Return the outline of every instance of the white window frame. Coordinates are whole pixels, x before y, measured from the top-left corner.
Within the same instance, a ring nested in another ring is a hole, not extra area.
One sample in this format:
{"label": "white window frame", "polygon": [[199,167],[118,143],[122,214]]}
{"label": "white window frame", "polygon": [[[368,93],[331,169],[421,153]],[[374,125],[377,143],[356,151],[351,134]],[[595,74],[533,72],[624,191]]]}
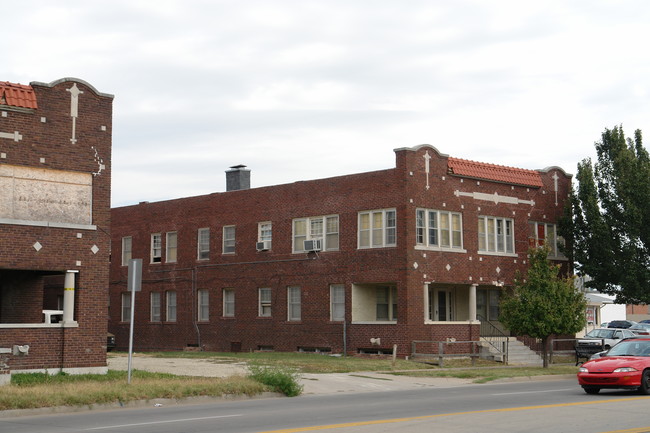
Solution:
{"label": "white window frame", "polygon": [[330,321],[345,321],[345,288],[344,284],[330,284]]}
{"label": "white window frame", "polygon": [[223,298],[223,317],[235,317],[235,293],[234,289],[230,288],[225,288],[222,290]]}
{"label": "white window frame", "polygon": [[197,320],[200,322],[209,322],[209,289],[199,289],[197,292],[197,316],[198,314]]}
{"label": "white window frame", "polygon": [[165,322],[177,322],[177,295],[176,291],[166,291],[166,313]]}
{"label": "white window frame", "polygon": [[463,223],[463,218],[461,213],[457,212],[418,208],[416,211],[416,249],[423,249],[458,252],[467,252],[464,248]]}
{"label": "white window frame", "polygon": [[266,222],[259,222],[258,225],[258,242],[268,241],[272,241],[272,222],[268,221],[264,221]]}
{"label": "white window frame", "polygon": [[166,251],[165,260],[168,263],[173,263],[177,262],[178,242],[178,236],[176,231],[172,232],[166,232],[166,243],[165,247]]}
{"label": "white window frame", "polygon": [[304,245],[304,241],[309,240],[316,240],[320,239],[322,244],[321,251],[335,251],[339,250],[339,239],[340,233],[339,214],[307,217],[293,219],[292,224],[292,247],[293,253],[301,253],[305,252]]}
{"label": "white window frame", "polygon": [[[557,224],[529,221],[529,246],[534,247],[539,247],[547,244],[549,247],[549,258],[560,260],[567,260],[566,256],[561,252],[558,246],[560,244],[564,244],[564,239],[557,234]],[[542,226],[544,230],[544,239],[541,239],[539,235],[539,230]]]}
{"label": "white window frame", "polygon": [[132,236],[126,236],[122,238],[122,253],[121,257],[122,263],[121,261],[122,266],[128,266],[129,262],[132,258]]}
{"label": "white window frame", "polygon": [[121,303],[122,301],[121,310],[121,322],[130,322],[131,312],[131,292],[125,292],[121,294]]}
{"label": "white window frame", "polygon": [[161,322],[161,292],[150,292],[150,322]]}
{"label": "white window frame", "polygon": [[477,249],[480,254],[497,255],[516,256],[514,232],[515,234],[514,223],[515,219],[482,215],[478,217],[478,227],[477,231],[478,243]]}
{"label": "white window frame", "polygon": [[396,214],[396,209],[384,209],[358,212],[358,228],[357,232],[358,238],[358,249],[381,248],[396,246],[397,239]]}
{"label": "white window frame", "polygon": [[197,232],[197,260],[209,260],[210,256],[210,228],[199,228]]}
{"label": "white window frame", "polygon": [[272,293],[271,288],[258,288],[258,317],[272,317]]}
{"label": "white window frame", "polygon": [[162,259],[162,238],[161,233],[152,233],[151,236],[150,262],[151,263],[161,263]]}
{"label": "white window frame", "polygon": [[236,247],[236,226],[234,225],[223,226],[223,239],[222,254],[234,254]]}
{"label": "white window frame", "polygon": [[287,321],[301,321],[301,288],[298,286],[288,286],[287,289]]}

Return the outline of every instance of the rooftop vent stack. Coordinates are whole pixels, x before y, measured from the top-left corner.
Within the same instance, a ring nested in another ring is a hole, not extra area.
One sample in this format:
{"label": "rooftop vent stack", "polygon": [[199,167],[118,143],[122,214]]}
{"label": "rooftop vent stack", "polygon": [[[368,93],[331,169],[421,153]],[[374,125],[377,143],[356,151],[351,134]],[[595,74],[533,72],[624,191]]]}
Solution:
{"label": "rooftop vent stack", "polygon": [[226,171],[226,191],[232,191],[250,189],[250,170],[244,165],[236,165],[230,167],[230,170]]}

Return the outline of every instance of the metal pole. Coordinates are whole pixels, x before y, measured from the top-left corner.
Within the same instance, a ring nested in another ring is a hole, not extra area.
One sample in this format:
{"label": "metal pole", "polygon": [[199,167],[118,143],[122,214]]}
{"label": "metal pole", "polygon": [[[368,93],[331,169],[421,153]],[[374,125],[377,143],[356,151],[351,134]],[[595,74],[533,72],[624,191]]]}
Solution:
{"label": "metal pole", "polygon": [[128,362],[128,372],[127,383],[129,384],[131,383],[132,363],[133,341],[134,327],[134,320],[135,298],[135,291],[131,291],[131,300],[130,323],[129,343]]}

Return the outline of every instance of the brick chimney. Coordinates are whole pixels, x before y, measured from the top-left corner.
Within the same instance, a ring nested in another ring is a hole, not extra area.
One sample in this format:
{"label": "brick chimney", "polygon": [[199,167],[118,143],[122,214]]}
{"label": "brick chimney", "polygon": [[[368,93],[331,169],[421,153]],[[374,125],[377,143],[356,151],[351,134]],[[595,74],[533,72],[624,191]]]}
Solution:
{"label": "brick chimney", "polygon": [[232,191],[250,189],[250,170],[245,167],[247,166],[239,164],[241,165],[230,166],[230,170],[226,171],[226,191]]}

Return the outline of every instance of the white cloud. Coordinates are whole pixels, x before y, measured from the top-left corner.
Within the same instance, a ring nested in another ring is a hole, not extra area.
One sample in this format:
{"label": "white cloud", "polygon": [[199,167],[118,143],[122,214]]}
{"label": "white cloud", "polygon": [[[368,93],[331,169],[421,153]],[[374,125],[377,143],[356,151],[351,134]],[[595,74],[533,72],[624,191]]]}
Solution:
{"label": "white cloud", "polygon": [[50,81],[69,76],[85,79],[101,91],[114,94],[113,204],[118,205],[221,191],[225,188],[225,169],[240,162],[251,167],[253,187],[393,167],[393,149],[427,143],[453,156],[529,168],[558,165],[573,173],[579,160],[593,155],[593,144],[605,128],[623,124],[629,135],[637,128],[648,130],[650,63],[643,44],[650,38],[650,3],[643,0],[585,2],[576,0],[529,3],[514,0],[438,2],[414,0],[407,4],[378,0],[369,4],[344,1],[243,0],[238,2],[219,0],[123,0],[50,2],[43,0],[10,0],[2,4],[5,10],[20,11],[20,18],[3,21],[3,33],[12,37],[3,50],[3,74],[0,79],[15,82]]}

